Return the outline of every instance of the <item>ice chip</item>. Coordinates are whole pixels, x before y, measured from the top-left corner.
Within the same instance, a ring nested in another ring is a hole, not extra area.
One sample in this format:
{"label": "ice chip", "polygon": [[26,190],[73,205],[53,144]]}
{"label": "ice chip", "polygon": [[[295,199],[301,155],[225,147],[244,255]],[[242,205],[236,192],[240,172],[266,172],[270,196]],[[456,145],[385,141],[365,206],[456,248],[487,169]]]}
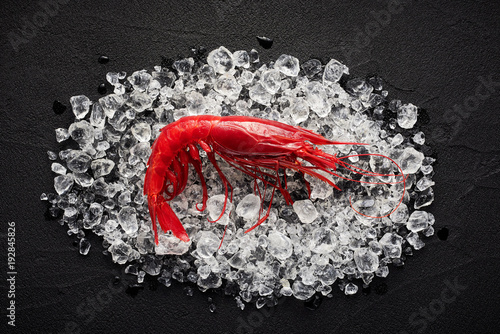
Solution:
{"label": "ice chip", "polygon": [[117,218],[119,223],[125,232],[125,233],[130,234],[134,234],[138,229],[138,225],[136,212],[135,208],[128,206],[126,206],[121,209],[118,214]]}
{"label": "ice chip", "polygon": [[85,188],[89,187],[93,184],[94,180],[89,174],[85,173],[75,173],[73,174],[74,178],[74,181],[79,185]]}
{"label": "ice chip", "polygon": [[86,172],[89,167],[91,163],[92,159],[89,155],[84,152],[80,150],[71,150],[68,155],[67,160],[67,168],[76,173],[82,173]]}
{"label": "ice chip", "polygon": [[249,88],[249,98],[256,102],[263,105],[269,105],[272,97],[272,94],[271,94],[263,87],[261,83],[258,83],[253,86]]}
{"label": "ice chip", "polygon": [[423,230],[428,227],[429,223],[429,215],[427,212],[423,211],[415,210],[410,216],[406,225],[409,230],[413,232],[418,232]]}
{"label": "ice chip", "polygon": [[235,51],[232,56],[234,64],[237,67],[249,68],[250,64],[250,57],[247,51],[241,50],[237,51]]}
{"label": "ice chip", "polygon": [[318,213],[315,206],[314,205],[309,199],[304,200],[294,201],[293,208],[302,223],[306,224],[310,224],[311,223],[318,217]]}
{"label": "ice chip", "polygon": [[369,273],[373,272],[377,270],[379,265],[379,259],[377,255],[368,248],[359,248],[354,251],[354,260],[358,269],[362,273]]}
{"label": "ice chip", "polygon": [[425,245],[425,243],[419,238],[418,233],[411,232],[407,235],[406,239],[411,246],[416,250],[418,250],[424,247]]}
{"label": "ice chip", "polygon": [[344,293],[347,295],[353,295],[357,293],[358,291],[358,286],[351,282],[347,284],[346,285],[344,289]]}
{"label": "ice chip", "polygon": [[293,294],[296,298],[300,300],[304,300],[308,299],[314,295],[315,291],[313,287],[309,285],[306,285],[299,280],[296,280],[293,284],[291,289],[292,289]]}
{"label": "ice chip", "polygon": [[74,183],[74,180],[71,174],[67,174],[69,175],[61,175],[54,178],[54,187],[57,193],[60,195],[67,193],[70,190]]}
{"label": "ice chip", "polygon": [[174,62],[172,67],[177,70],[177,71],[179,75],[183,75],[191,73],[192,69],[194,65],[194,59],[190,57],[190,58],[181,59]]}
{"label": "ice chip", "polygon": [[419,132],[415,134],[412,138],[412,139],[415,143],[419,145],[423,145],[425,142],[425,134],[421,131],[419,131]]}
{"label": "ice chip", "polygon": [[107,250],[112,254],[112,258],[115,263],[123,264],[134,259],[138,256],[138,252],[132,249],[132,247],[120,239],[116,239]]}
{"label": "ice chip", "polygon": [[260,198],[257,196],[252,194],[248,194],[239,202],[235,210],[237,215],[245,219],[249,220],[256,219],[259,213],[261,205]]}
{"label": "ice chip", "polygon": [[83,119],[89,111],[89,108],[91,104],[91,101],[86,96],[82,95],[77,95],[79,96],[74,96],[70,98],[70,102],[72,107],[72,110],[77,119]]}
{"label": "ice chip", "polygon": [[431,205],[434,199],[434,192],[432,188],[428,186],[428,188],[422,191],[418,194],[418,196],[415,201],[414,206],[415,209],[419,209],[426,206]]}
{"label": "ice chip", "polygon": [[305,75],[310,78],[314,77],[316,74],[320,73],[322,69],[322,65],[320,60],[314,59],[310,59],[301,65],[301,67]]}
{"label": "ice chip", "polygon": [[410,103],[408,104],[403,105],[398,109],[397,114],[397,120],[398,124],[401,128],[408,129],[412,129],[415,124],[417,120],[417,107]]}
{"label": "ice chip", "polygon": [[148,142],[140,142],[132,147],[130,150],[131,157],[135,156],[137,157],[145,163],[147,162],[151,154],[151,150],[150,146]]}
{"label": "ice chip", "polygon": [[337,238],[332,230],[328,228],[322,226],[315,229],[312,234],[310,247],[313,252],[323,254],[328,254],[332,252],[337,246]]}
{"label": "ice chip", "polygon": [[237,269],[243,269],[247,263],[247,256],[242,252],[236,252],[228,261],[229,265],[234,268]]}
{"label": "ice chip", "polygon": [[[103,97],[99,99],[99,103],[101,106],[105,114],[108,118],[112,118],[117,110],[125,103],[125,99],[122,95],[114,94],[110,94],[108,95]],[[103,115],[99,115],[100,120],[102,116]]]}
{"label": "ice chip", "polygon": [[397,160],[405,175],[412,174],[416,173],[420,168],[422,166],[422,162],[424,158],[424,154],[418,151],[412,147],[406,147],[403,152],[402,156]]}
{"label": "ice chip", "polygon": [[71,137],[74,140],[82,147],[92,144],[94,140],[94,129],[90,123],[84,120],[71,124],[68,130]]}
{"label": "ice chip", "polygon": [[85,238],[81,238],[79,244],[79,253],[83,255],[87,255],[89,251],[91,246],[90,242]]}
{"label": "ice chip", "polygon": [[298,99],[295,99],[290,108],[290,113],[293,120],[296,124],[302,123],[302,122],[306,121],[309,117],[309,105],[305,100],[301,98],[296,98]]}
{"label": "ice chip", "polygon": [[403,238],[395,233],[386,233],[379,241],[379,242],[383,249],[385,255],[390,258],[398,258],[401,256],[402,250],[402,246],[401,246]]}
{"label": "ice chip", "polygon": [[282,73],[288,76],[292,77],[296,77],[298,74],[300,70],[299,61],[298,59],[292,56],[282,54],[276,61],[274,65],[275,69],[279,70]]}
{"label": "ice chip", "polygon": [[148,71],[144,70],[139,70],[141,71],[136,71],[131,74],[127,79],[132,85],[135,91],[144,92],[148,87],[152,79],[152,75],[146,72]]}
{"label": "ice chip", "polygon": [[226,96],[237,98],[241,91],[242,87],[236,80],[232,74],[227,73],[220,76],[219,77],[214,85],[214,90],[223,95]]}
{"label": "ice chip", "polygon": [[134,90],[129,96],[129,98],[126,102],[126,104],[132,108],[135,112],[140,113],[147,109],[151,108],[153,101],[154,101],[152,97],[148,94],[144,92],[142,92],[138,90]]}
{"label": "ice chip", "polygon": [[98,159],[91,162],[91,169],[93,170],[93,174],[96,179],[106,175],[110,174],[113,169],[115,165],[115,164],[112,160],[106,159]]}
{"label": "ice chip", "polygon": [[70,137],[70,135],[67,129],[63,128],[58,128],[54,131],[56,131],[56,139],[59,143],[66,140]]}
{"label": "ice chip", "polygon": [[276,94],[280,88],[281,84],[281,76],[279,71],[275,69],[271,69],[262,73],[261,77],[260,82],[265,89],[271,94]]}
{"label": "ice chip", "polygon": [[277,231],[272,231],[268,236],[268,250],[271,255],[281,260],[285,260],[291,256],[293,252],[292,242],[290,238],[281,233]]}
{"label": "ice chip", "polygon": [[326,117],[330,113],[331,107],[330,103],[328,100],[326,91],[323,85],[318,82],[314,81],[308,83],[305,88],[306,100],[312,110],[320,117]]}
{"label": "ice chip", "polygon": [[427,189],[435,184],[436,183],[426,176],[424,176],[417,182],[416,186],[418,190],[423,191]]}
{"label": "ice chip", "polygon": [[207,57],[207,64],[214,68],[215,72],[218,73],[223,74],[230,71],[234,68],[233,56],[231,52],[225,47],[222,46],[210,52]]}
{"label": "ice chip", "polygon": [[52,171],[56,173],[61,175],[65,175],[67,170],[64,166],[58,163],[52,163],[51,167]]}
{"label": "ice chip", "polygon": [[200,235],[197,242],[196,247],[198,254],[203,258],[208,258],[212,256],[216,252],[218,248],[220,243],[220,239],[212,232],[208,231],[203,231]]}
{"label": "ice chip", "polygon": [[144,256],[144,261],[142,264],[142,269],[147,273],[152,276],[156,276],[159,275],[163,264],[161,259],[154,256],[154,255],[149,254]]}
{"label": "ice chip", "polygon": [[98,128],[104,128],[105,124],[106,115],[105,114],[103,108],[100,103],[96,103],[92,105],[92,109],[90,117],[90,124],[95,127]]}
{"label": "ice chip", "polygon": [[[207,202],[207,209],[211,221],[214,221],[220,217],[220,219],[217,222],[218,224],[225,225],[229,222],[229,213],[231,212],[233,205],[227,198],[224,194],[219,194],[221,195],[216,195],[209,198]],[[225,208],[224,215],[221,217],[220,216],[224,206],[224,202],[226,206]]]}
{"label": "ice chip", "polygon": [[338,61],[334,59],[331,59],[327,64],[325,67],[323,75],[323,83],[327,84],[332,83],[336,83],[339,81],[343,74],[349,74],[348,68],[344,65]]}
{"label": "ice chip", "polygon": [[[207,107],[207,102],[206,104],[205,98],[201,93],[194,91],[191,92],[187,94],[186,95],[186,106],[192,115],[199,115],[204,113]],[[232,93],[236,93],[234,90]]]}

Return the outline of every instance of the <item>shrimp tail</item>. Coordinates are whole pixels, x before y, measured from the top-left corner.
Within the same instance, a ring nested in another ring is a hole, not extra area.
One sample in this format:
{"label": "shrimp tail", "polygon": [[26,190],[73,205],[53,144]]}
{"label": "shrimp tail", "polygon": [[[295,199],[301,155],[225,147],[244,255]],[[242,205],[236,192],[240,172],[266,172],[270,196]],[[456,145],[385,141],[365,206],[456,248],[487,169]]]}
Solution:
{"label": "shrimp tail", "polygon": [[159,195],[152,195],[148,197],[148,204],[149,210],[153,224],[153,229],[155,237],[155,243],[158,244],[158,236],[156,224],[156,217],[158,218],[158,222],[163,232],[172,231],[173,235],[179,239],[186,242],[190,241],[187,233],[179,219],[168,203],[163,196]]}

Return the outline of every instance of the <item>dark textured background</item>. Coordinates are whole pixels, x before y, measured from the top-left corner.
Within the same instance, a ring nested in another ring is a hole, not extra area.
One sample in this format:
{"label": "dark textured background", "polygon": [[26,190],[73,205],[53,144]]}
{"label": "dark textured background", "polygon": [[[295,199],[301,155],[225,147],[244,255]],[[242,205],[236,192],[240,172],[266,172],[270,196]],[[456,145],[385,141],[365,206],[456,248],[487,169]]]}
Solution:
{"label": "dark textured background", "polygon": [[[42,7],[33,1],[3,0],[1,6],[0,152],[1,326],[6,326],[6,222],[15,221],[17,254],[16,329],[19,333],[236,333],[240,332],[269,333],[405,333],[492,333],[499,328],[500,291],[498,230],[499,177],[500,33],[500,5],[495,1],[409,1],[379,24],[372,15],[388,9],[388,1],[288,1],[284,3],[230,1],[65,1],[44,20]],[[317,311],[306,310],[302,302],[288,297],[275,309],[257,309],[250,305],[243,311],[238,310],[233,299],[212,293],[206,294],[196,291],[192,297],[185,296],[181,284],[151,290],[149,284],[133,298],[123,287],[134,279],[121,273],[123,268],[102,255],[99,238],[91,237],[92,247],[89,256],[80,256],[65,228],[44,218],[47,205],[39,200],[40,193],[53,190],[53,178],[46,150],[59,150],[54,135],[55,128],[68,126],[73,120],[71,110],[57,116],[51,109],[54,100],[58,99],[69,105],[69,96],[85,94],[92,100],[98,99],[97,86],[103,82],[108,71],[149,69],[160,63],[161,56],[187,55],[191,45],[203,45],[210,49],[223,45],[232,50],[257,48],[264,62],[285,53],[297,56],[302,63],[311,57],[334,58],[346,63],[355,77],[375,73],[384,78],[391,97],[415,104],[427,110],[432,122],[425,127],[438,157],[435,179],[436,202],[428,208],[436,217],[436,230],[446,226],[451,233],[445,242],[435,236],[426,240],[426,247],[407,260],[404,269],[393,268],[386,279],[376,279],[369,295],[358,294],[348,298],[335,288],[333,299],[325,299]],[[448,282],[456,282],[462,287],[454,301],[442,304]],[[255,40],[258,34],[274,38],[273,48],[264,51]],[[18,30],[35,21],[42,27],[33,32]],[[24,39],[16,52],[11,41],[14,33]],[[106,66],[96,62],[100,54],[107,54],[111,60]],[[208,296],[213,298],[217,308],[214,314],[208,311]],[[430,309],[438,313],[425,319],[420,313]],[[484,88],[481,78],[499,83]],[[119,285],[111,285],[115,275],[123,277]],[[447,111],[455,105],[460,113]]]}

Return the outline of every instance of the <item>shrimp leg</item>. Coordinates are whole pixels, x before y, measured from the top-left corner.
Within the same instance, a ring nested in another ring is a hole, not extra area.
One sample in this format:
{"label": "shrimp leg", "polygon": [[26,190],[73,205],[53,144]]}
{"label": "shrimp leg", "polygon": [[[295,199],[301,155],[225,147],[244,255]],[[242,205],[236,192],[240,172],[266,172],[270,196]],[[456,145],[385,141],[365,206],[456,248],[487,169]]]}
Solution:
{"label": "shrimp leg", "polygon": [[189,158],[188,156],[189,161],[194,167],[200,179],[202,186],[203,193],[202,198],[202,205],[201,209],[197,207],[199,203],[195,204],[198,211],[204,211],[206,207],[206,203],[208,198],[206,182],[202,172],[202,168],[201,159],[199,155],[199,153],[197,149],[193,144],[188,144],[189,150]]}

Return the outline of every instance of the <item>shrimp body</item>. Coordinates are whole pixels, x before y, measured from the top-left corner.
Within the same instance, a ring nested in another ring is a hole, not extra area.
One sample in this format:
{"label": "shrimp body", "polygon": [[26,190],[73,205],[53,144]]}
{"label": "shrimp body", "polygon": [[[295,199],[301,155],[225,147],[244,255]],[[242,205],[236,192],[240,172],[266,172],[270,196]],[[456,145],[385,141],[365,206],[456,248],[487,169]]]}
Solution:
{"label": "shrimp body", "polygon": [[[286,188],[286,176],[282,182],[279,171],[289,168],[316,177],[340,190],[330,179],[317,172],[320,170],[336,176],[335,169],[340,165],[354,172],[365,175],[378,175],[374,173],[368,174],[351,169],[348,164],[336,156],[325,153],[313,145],[365,145],[360,143],[351,143],[331,141],[309,130],[275,121],[243,116],[229,116],[223,117],[208,115],[184,117],[164,127],[152,146],[152,152],[148,162],[144,186],[144,193],[147,197],[156,243],[158,244],[156,217],[163,232],[171,230],[174,236],[184,241],[189,241],[188,235],[178,218],[168,203],[186,188],[189,164],[193,165],[200,179],[203,191],[201,209],[197,204],[197,209],[201,211],[205,210],[208,197],[206,183],[202,173],[202,164],[199,154],[198,147],[205,151],[208,158],[216,169],[225,189],[225,200],[223,209],[219,218],[223,215],[231,186],[216,162],[216,154],[222,158],[232,166],[255,178],[263,181],[265,185],[269,185],[273,188],[272,197],[277,189],[282,193],[287,204],[292,204],[292,199]],[[266,220],[269,215],[270,205],[267,211],[248,232]],[[307,161],[312,166],[305,166],[300,161]]]}

